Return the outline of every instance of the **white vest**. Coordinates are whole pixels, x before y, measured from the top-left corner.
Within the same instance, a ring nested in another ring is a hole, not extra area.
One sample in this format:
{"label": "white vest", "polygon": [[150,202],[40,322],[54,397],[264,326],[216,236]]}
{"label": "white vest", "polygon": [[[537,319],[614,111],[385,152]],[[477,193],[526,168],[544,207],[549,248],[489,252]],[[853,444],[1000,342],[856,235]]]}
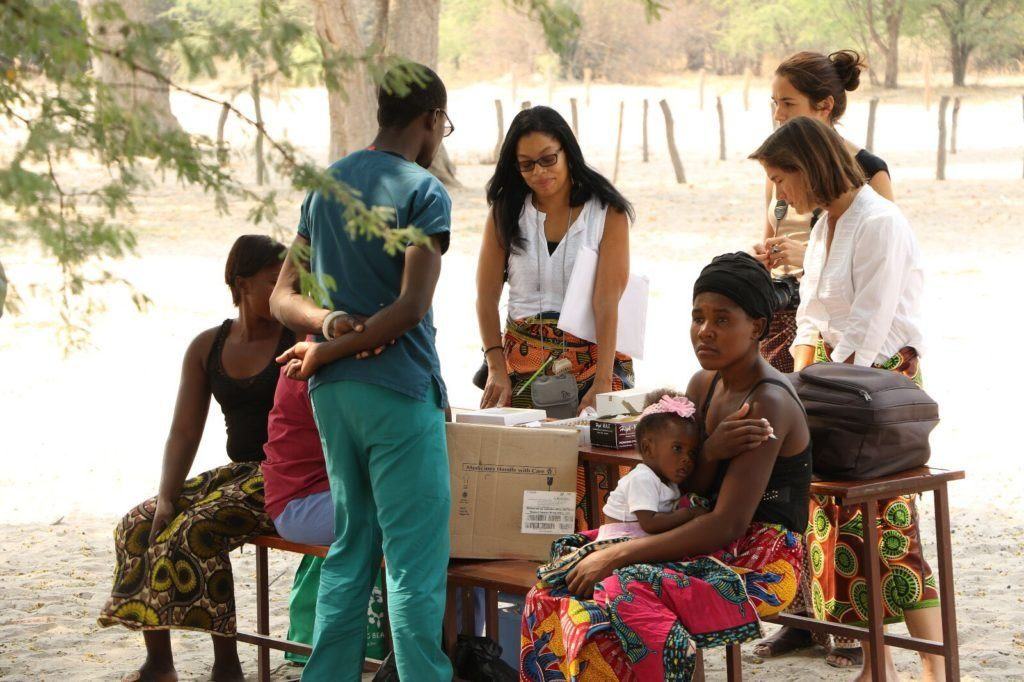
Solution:
{"label": "white vest", "polygon": [[522,246],[513,249],[509,256],[508,271],[509,294],[508,301],[509,317],[514,320],[531,317],[543,312],[560,312],[568,282],[580,248],[586,246],[598,252],[603,235],[607,210],[596,197],[589,199],[554,252],[549,255],[544,227],[545,215],[534,207],[531,196],[527,196],[519,218],[519,227],[524,241]]}

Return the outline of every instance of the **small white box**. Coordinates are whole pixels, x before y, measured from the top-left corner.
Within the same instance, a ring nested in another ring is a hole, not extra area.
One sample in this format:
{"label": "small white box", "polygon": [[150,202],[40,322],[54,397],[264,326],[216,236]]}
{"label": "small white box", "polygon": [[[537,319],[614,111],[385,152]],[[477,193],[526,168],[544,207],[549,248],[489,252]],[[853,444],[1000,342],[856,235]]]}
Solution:
{"label": "small white box", "polygon": [[608,417],[623,414],[639,414],[643,409],[646,396],[650,391],[647,389],[634,388],[598,394],[595,407],[598,417]]}
{"label": "small white box", "polygon": [[504,426],[514,426],[534,421],[546,419],[545,410],[535,409],[504,407],[494,407],[479,410],[455,413],[455,423],[478,424]]}

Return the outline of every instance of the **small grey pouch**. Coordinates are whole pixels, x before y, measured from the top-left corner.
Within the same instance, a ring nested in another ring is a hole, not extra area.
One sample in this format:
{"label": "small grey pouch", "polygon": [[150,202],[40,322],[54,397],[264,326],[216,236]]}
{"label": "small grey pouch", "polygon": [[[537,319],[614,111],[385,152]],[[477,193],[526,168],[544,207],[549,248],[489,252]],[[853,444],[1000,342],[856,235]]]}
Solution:
{"label": "small grey pouch", "polygon": [[542,375],[533,380],[530,386],[532,402],[535,408],[545,410],[548,418],[559,419],[564,419],[576,417],[578,413],[578,388],[572,373],[565,372],[557,375]]}

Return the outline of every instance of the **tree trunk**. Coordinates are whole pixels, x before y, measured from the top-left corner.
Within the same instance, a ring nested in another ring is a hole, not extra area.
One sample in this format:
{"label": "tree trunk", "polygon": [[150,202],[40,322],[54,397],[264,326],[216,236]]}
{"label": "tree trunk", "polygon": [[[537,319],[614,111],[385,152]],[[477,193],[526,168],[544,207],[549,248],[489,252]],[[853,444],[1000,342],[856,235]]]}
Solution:
{"label": "tree trunk", "polygon": [[889,14],[886,21],[889,36],[888,39],[888,49],[885,50],[886,62],[884,81],[884,87],[888,89],[896,89],[898,85],[899,49],[899,36],[900,18],[893,19],[893,15]]}
{"label": "tree trunk", "polygon": [[[391,0],[391,9],[387,17],[386,52],[419,63],[436,70],[438,64],[440,0]],[[455,166],[442,144],[429,171],[448,186],[461,186],[455,177]]]}
{"label": "tree trunk", "polygon": [[[161,132],[181,131],[180,124],[171,111],[168,85],[147,74],[134,69],[112,55],[98,54],[94,59],[92,66],[98,81],[108,86],[118,105],[127,111],[146,110],[151,116]],[[121,23],[102,20],[96,16],[94,11],[105,0],[80,0],[82,14],[85,18],[93,41],[104,48],[114,50],[122,48],[125,42],[124,31],[128,28]],[[128,21],[139,23],[148,23],[155,20],[159,10],[155,0],[119,0]]]}
{"label": "tree trunk", "polygon": [[964,87],[969,56],[971,48],[961,42],[954,33],[951,37],[951,66],[954,87]]}
{"label": "tree trunk", "polygon": [[[325,65],[325,79],[327,84],[330,126],[330,163],[372,142],[378,129],[376,118],[376,96],[367,70],[361,62],[354,62],[343,69],[335,65]],[[343,54],[356,55],[362,53],[367,42],[359,32],[360,19],[352,0],[313,0],[315,13],[314,27],[326,62]]]}

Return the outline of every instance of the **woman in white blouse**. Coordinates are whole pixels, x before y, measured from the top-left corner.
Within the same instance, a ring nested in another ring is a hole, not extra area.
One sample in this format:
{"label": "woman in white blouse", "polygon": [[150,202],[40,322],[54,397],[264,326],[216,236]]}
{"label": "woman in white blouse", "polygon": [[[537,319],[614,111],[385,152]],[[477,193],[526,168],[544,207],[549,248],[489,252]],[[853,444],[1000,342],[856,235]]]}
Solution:
{"label": "woman in white blouse", "polygon": [[[899,371],[920,383],[919,358],[925,349],[920,320],[923,279],[921,256],[914,234],[899,208],[866,184],[861,170],[834,129],[813,118],[797,117],[780,126],[750,157],[761,162],[779,197],[801,213],[823,210],[812,229],[805,258],[793,354],[796,371],[814,362],[844,362]],[[807,545],[814,567],[811,585],[813,609],[817,618],[853,625],[866,623],[866,570],[863,560],[863,520],[855,507],[841,508],[834,500],[812,497]],[[885,623],[905,620],[913,636],[942,641],[936,581],[922,554],[917,527],[916,502],[911,495],[878,502],[878,520]],[[943,679],[942,657],[922,655],[924,680]],[[889,676],[896,675],[887,647],[886,656]],[[870,679],[870,670],[862,669],[860,679]]]}

